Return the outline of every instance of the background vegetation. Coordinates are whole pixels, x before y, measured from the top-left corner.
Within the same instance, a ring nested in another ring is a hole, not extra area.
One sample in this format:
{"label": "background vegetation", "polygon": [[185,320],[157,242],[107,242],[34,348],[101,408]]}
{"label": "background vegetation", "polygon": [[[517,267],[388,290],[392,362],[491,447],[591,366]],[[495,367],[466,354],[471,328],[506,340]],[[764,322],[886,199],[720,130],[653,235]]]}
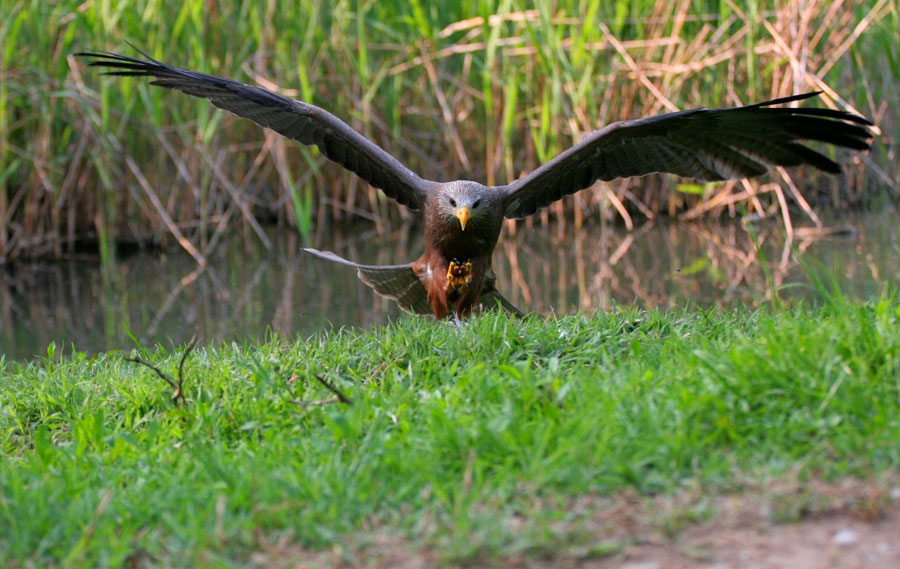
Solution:
{"label": "background vegetation", "polygon": [[[134,54],[126,40],[165,62],[254,82],[330,109],[424,175],[440,179],[466,177],[499,184],[523,174],[594,128],[612,121],[692,106],[735,105],[813,89],[826,91],[823,104],[858,110],[881,126],[872,155],[851,158],[842,180],[805,177],[801,188],[808,201],[842,207],[885,189],[897,195],[896,121],[900,23],[897,0],[854,2],[816,0],[759,2],[631,0],[538,2],[533,10],[511,0],[432,2],[296,2],[2,0],[0,80],[0,264],[25,256],[68,256],[85,243],[111,262],[117,243],[179,243],[201,263],[230,227],[267,244],[260,225],[277,220],[305,234],[332,221],[363,220],[380,228],[409,214],[320,156],[192,99],[128,79],[103,80],[71,54],[90,48]],[[758,215],[787,214],[788,199],[805,206],[795,183],[783,172],[769,184],[679,185],[668,179],[624,181],[568,199],[538,217],[571,216],[576,223],[597,212],[620,216],[629,227],[633,216],[734,214],[737,202]]]}

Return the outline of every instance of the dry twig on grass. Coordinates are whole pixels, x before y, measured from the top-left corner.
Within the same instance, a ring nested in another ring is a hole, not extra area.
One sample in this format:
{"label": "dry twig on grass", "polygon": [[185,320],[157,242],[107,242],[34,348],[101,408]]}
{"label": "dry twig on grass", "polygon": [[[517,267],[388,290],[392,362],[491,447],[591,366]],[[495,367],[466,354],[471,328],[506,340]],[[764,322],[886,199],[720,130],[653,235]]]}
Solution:
{"label": "dry twig on grass", "polygon": [[179,400],[183,405],[185,402],[183,391],[183,384],[184,380],[183,373],[183,366],[188,356],[194,349],[198,342],[198,337],[194,334],[188,347],[183,354],[180,361],[178,369],[178,379],[177,381],[154,365],[138,357],[132,358],[125,358],[127,361],[140,364],[150,368],[157,373],[158,376],[171,386],[174,390],[171,398],[175,406],[179,407]]}
{"label": "dry twig on grass", "polygon": [[[303,407],[320,406],[335,403],[342,403],[348,405],[353,405],[352,400],[336,387],[327,381],[322,374],[317,373],[313,377],[328,390],[336,396],[320,400],[310,401],[306,401],[298,399],[291,400],[290,403]],[[294,380],[298,377],[294,375],[289,382]]]}

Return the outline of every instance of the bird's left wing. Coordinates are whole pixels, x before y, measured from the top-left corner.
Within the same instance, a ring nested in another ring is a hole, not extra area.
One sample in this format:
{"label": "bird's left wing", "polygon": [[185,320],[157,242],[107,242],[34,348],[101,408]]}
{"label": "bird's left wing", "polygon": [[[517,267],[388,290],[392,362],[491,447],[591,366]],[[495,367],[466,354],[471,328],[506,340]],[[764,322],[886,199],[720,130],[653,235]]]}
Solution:
{"label": "bird's left wing", "polygon": [[90,65],[109,69],[108,75],[155,77],[151,84],[181,91],[189,95],[207,99],[214,105],[306,145],[315,145],[326,157],[358,175],[372,186],[382,189],[386,195],[413,209],[422,209],[429,188],[435,183],[422,179],[377,145],[360,134],[337,117],[321,108],[304,102],[288,98],[259,87],[248,85],[229,79],[167,65],[153,59],[141,52],[147,60],[98,51],[76,53],[75,55],[91,59]]}
{"label": "bird's left wing", "polygon": [[522,312],[499,292],[492,287],[490,290],[483,291],[478,300],[478,305],[481,310],[487,310],[499,307],[508,314],[515,317],[521,318],[525,316]]}
{"label": "bird's left wing", "polygon": [[819,93],[809,93],[736,108],[687,110],[641,119],[616,122],[590,134],[580,143],[565,151],[523,178],[497,189],[503,193],[505,218],[520,218],[530,215],[564,196],[589,187],[596,181],[665,172],[700,180],[719,180],[748,177],[765,173],[770,166],[792,166],[808,164],[830,173],[840,173],[840,168],[836,163],[822,154],[802,145],[798,141],[817,141],[857,150],[868,150],[872,133],[867,127],[873,124],[863,117],[842,111],[816,108],[770,108],[776,105],[813,97]]}

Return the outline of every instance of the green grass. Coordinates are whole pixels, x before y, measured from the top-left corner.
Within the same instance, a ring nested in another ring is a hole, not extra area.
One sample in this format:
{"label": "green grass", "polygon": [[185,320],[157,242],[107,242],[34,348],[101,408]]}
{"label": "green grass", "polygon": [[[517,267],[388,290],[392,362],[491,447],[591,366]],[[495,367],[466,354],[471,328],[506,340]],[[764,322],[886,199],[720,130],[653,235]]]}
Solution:
{"label": "green grass", "polygon": [[[337,331],[302,340],[272,338],[259,345],[210,346],[194,351],[185,364],[187,405],[173,408],[169,389],[151,370],[125,361],[122,354],[60,358],[51,352],[41,363],[8,363],[0,388],[0,565],[7,567],[116,567],[128,561],[136,566],[235,567],[280,538],[300,548],[362,550],[378,535],[400,536],[407,543],[433,549],[443,561],[488,560],[518,552],[563,551],[586,536],[558,529],[574,519],[568,505],[580,496],[607,495],[627,488],[643,493],[669,492],[700,483],[708,493],[732,489],[744,481],[798,472],[807,477],[871,476],[900,465],[900,307],[896,295],[862,305],[837,297],[822,306],[750,311],[621,312],[543,320],[508,321],[503,315],[486,314],[462,328],[411,316],[365,332]],[[333,396],[313,376],[318,373],[352,399],[352,405],[297,406],[292,400],[317,401]],[[141,356],[175,376],[182,351],[142,350]],[[614,543],[591,546],[599,554],[616,549]]]}

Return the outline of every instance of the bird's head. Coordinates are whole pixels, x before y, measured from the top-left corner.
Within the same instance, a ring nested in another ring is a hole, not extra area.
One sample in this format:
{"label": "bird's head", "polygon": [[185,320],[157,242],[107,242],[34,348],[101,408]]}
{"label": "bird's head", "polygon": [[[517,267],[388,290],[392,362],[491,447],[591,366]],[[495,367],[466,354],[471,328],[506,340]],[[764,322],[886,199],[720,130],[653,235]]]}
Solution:
{"label": "bird's head", "polygon": [[458,221],[461,230],[465,231],[468,226],[477,226],[497,216],[491,212],[499,206],[499,196],[489,188],[473,181],[455,181],[444,184],[438,200],[438,205],[443,217],[449,221],[454,219]]}

